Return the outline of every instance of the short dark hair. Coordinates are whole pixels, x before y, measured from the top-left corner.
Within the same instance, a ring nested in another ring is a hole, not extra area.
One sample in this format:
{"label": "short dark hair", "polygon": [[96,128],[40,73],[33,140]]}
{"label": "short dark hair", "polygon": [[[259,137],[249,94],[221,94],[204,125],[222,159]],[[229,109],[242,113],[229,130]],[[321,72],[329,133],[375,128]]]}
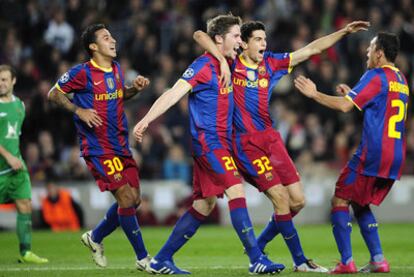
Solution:
{"label": "short dark hair", "polygon": [[81,38],[84,48],[87,52],[90,57],[94,56],[93,55],[93,51],[89,48],[89,45],[96,42],[96,31],[103,29],[106,29],[106,26],[103,24],[91,24],[93,25],[89,25],[83,32],[81,36]]}
{"label": "short dark hair", "polygon": [[250,22],[243,23],[241,27],[241,37],[243,41],[247,43],[249,38],[252,36],[253,32],[257,30],[261,30],[265,31],[265,26],[262,22],[258,21],[248,21]]}
{"label": "short dark hair", "polygon": [[207,34],[215,41],[214,39],[216,35],[224,36],[224,35],[228,33],[230,28],[235,25],[241,25],[242,21],[240,17],[239,16],[235,16],[230,13],[231,14],[224,15],[220,15],[208,20],[207,23]]}
{"label": "short dark hair", "polygon": [[376,49],[377,50],[383,50],[385,56],[387,60],[388,61],[394,63],[398,53],[400,47],[400,43],[399,39],[397,35],[393,33],[384,32],[380,32],[377,34]]}
{"label": "short dark hair", "polygon": [[6,64],[1,64],[0,67],[0,72],[7,71],[9,71],[11,75],[11,78],[12,80],[16,78],[16,74],[17,74],[15,69],[11,66]]}

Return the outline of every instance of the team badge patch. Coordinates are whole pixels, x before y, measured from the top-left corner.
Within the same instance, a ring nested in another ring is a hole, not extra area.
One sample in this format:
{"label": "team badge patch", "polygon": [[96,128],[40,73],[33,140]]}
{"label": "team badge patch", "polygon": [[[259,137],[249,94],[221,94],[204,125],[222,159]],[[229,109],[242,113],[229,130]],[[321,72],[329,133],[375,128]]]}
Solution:
{"label": "team badge patch", "polygon": [[268,86],[268,80],[266,79],[260,79],[259,82],[259,86],[263,88],[267,88]]}
{"label": "team badge patch", "polygon": [[258,73],[261,75],[265,75],[266,74],[266,70],[264,66],[260,66],[258,69]]}
{"label": "team badge patch", "polygon": [[59,80],[61,83],[65,83],[69,80],[69,76],[70,77],[68,72],[67,72],[63,74]]}
{"label": "team badge patch", "polygon": [[255,81],[256,79],[256,75],[254,71],[252,71],[248,70],[247,73],[247,78],[251,81]]}
{"label": "team badge patch", "polygon": [[118,182],[122,180],[122,175],[120,173],[116,173],[115,175],[114,173],[114,179]]}
{"label": "team badge patch", "polygon": [[194,74],[194,70],[191,68],[189,68],[184,72],[183,77],[186,78],[191,78]]}
{"label": "team badge patch", "polygon": [[266,174],[265,172],[265,176],[266,180],[271,181],[273,178],[273,176],[271,172],[267,172]]}
{"label": "team badge patch", "polygon": [[114,89],[115,85],[114,80],[111,78],[106,78],[106,82],[108,86],[109,89],[112,90]]}

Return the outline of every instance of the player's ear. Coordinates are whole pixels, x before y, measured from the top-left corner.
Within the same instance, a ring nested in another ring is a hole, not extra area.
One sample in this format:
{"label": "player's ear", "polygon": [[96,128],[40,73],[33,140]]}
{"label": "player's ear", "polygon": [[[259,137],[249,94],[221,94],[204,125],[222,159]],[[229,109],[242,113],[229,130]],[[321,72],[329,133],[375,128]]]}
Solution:
{"label": "player's ear", "polygon": [[93,43],[89,44],[89,49],[93,51],[97,51],[98,49],[98,45],[96,43]]}
{"label": "player's ear", "polygon": [[243,49],[244,50],[246,50],[248,47],[247,43],[244,41],[242,41],[241,46]]}
{"label": "player's ear", "polygon": [[14,86],[16,83],[17,79],[15,76],[12,80],[12,85]]}
{"label": "player's ear", "polygon": [[224,40],[223,36],[219,35],[215,35],[214,38],[215,42],[219,44],[222,44]]}

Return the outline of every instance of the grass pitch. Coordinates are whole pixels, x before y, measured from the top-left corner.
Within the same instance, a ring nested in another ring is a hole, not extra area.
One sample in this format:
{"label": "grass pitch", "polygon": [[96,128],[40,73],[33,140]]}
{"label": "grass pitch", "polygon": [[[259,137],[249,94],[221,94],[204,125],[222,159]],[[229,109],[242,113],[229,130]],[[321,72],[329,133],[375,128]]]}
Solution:
{"label": "grass pitch", "polygon": [[[122,231],[118,229],[105,240],[105,252],[108,259],[108,268],[104,269],[98,268],[93,263],[89,252],[80,242],[81,233],[67,233],[33,232],[33,249],[35,253],[48,258],[50,262],[45,265],[30,265],[17,263],[17,238],[15,232],[0,232],[0,276],[77,276],[150,276],[146,273],[140,272],[135,269],[135,260],[133,251]],[[248,276],[248,260],[243,251],[240,243],[231,227],[202,226],[190,242],[181,249],[175,257],[175,261],[178,266],[191,271],[194,276]],[[386,276],[414,276],[414,224],[381,224],[380,231],[384,252],[391,265],[391,273]],[[335,264],[339,257],[329,225],[308,226],[297,226],[306,256],[313,259],[318,263],[330,268]],[[285,264],[287,268],[280,275],[303,276],[322,276],[326,274],[304,273],[292,273],[292,260],[283,240],[278,236],[269,245],[266,250],[272,260]],[[154,256],[169,236],[171,228],[141,228],[149,252]],[[359,233],[359,228],[355,224],[352,236],[354,260],[359,268],[369,260],[369,254]],[[260,232],[261,228],[256,228],[256,235]]]}

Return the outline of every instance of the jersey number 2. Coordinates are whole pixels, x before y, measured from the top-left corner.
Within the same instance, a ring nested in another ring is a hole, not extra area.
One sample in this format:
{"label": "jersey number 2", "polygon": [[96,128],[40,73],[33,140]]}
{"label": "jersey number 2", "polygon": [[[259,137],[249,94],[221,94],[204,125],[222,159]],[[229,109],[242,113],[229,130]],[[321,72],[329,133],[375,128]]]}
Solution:
{"label": "jersey number 2", "polygon": [[388,129],[388,136],[391,138],[397,139],[401,139],[401,132],[396,130],[396,124],[400,122],[406,118],[407,112],[407,108],[408,104],[399,99],[395,99],[391,101],[391,106],[394,107],[398,107],[398,113],[394,115],[389,118]]}

